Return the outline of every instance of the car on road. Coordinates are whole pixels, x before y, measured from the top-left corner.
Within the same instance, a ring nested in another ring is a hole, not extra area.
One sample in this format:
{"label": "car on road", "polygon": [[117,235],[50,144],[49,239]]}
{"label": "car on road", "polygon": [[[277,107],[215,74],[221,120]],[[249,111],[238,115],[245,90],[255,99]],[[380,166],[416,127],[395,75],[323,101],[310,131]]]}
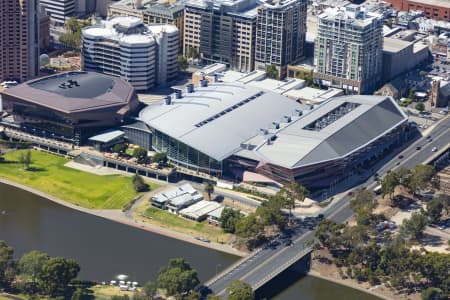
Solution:
{"label": "car on road", "polygon": [[353,192],[348,192],[347,194],[348,196],[352,196],[353,194]]}
{"label": "car on road", "polygon": [[400,155],[399,154],[398,159],[403,159],[405,157],[402,155]]}
{"label": "car on road", "polygon": [[441,110],[440,109],[439,114],[444,115],[448,114],[448,110]]}
{"label": "car on road", "polygon": [[437,146],[433,147],[431,151],[433,152],[437,152],[438,148],[436,147]]}
{"label": "car on road", "polygon": [[417,150],[421,150],[421,146],[417,146],[416,149]]}

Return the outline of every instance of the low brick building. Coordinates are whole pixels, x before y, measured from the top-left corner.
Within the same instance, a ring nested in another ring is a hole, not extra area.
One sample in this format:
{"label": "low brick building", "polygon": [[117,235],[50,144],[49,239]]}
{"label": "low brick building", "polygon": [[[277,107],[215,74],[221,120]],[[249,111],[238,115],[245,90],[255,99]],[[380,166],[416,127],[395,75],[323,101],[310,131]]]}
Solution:
{"label": "low brick building", "polygon": [[441,20],[450,21],[450,1],[446,0],[385,0],[392,4],[395,9],[403,11],[411,11],[409,10],[423,11],[427,17],[437,20]]}

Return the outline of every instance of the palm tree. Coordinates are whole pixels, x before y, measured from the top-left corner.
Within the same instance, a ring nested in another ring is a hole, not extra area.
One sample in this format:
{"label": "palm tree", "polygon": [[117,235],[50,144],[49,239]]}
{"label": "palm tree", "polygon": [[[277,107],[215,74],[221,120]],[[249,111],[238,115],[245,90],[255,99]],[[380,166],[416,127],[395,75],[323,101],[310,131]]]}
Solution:
{"label": "palm tree", "polygon": [[211,200],[211,194],[214,193],[214,187],[212,183],[211,182],[207,182],[204,187],[204,191],[208,194],[208,198],[210,202]]}
{"label": "palm tree", "polygon": [[283,186],[283,187],[277,194],[282,198],[284,202],[284,206],[289,209],[289,224],[291,224],[291,212],[294,207],[295,209],[295,201],[299,201],[302,202],[305,200],[306,196],[308,193],[307,189],[303,186],[295,182],[293,182]]}

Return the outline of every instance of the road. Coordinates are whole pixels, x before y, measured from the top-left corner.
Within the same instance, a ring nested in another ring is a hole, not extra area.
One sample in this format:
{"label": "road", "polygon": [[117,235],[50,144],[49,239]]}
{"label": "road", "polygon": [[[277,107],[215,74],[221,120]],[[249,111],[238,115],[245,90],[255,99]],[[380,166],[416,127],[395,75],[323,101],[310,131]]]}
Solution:
{"label": "road", "polygon": [[[279,244],[258,249],[251,255],[230,268],[229,268],[205,284],[212,292],[222,296],[226,295],[226,288],[233,280],[238,279],[243,280],[254,286],[263,281],[275,270],[307,247],[307,242],[314,237],[314,223],[318,221],[312,217],[309,225],[302,222],[298,226],[291,237],[292,245],[282,240],[276,240]],[[410,168],[428,159],[433,153],[431,150],[435,146],[440,148],[448,145],[450,138],[450,118],[447,118],[437,124],[435,128],[431,131],[432,140],[428,141],[425,136],[420,138],[398,154],[404,157],[399,160],[396,156],[378,170],[380,176],[384,175],[386,172],[402,166]],[[337,201],[335,201],[322,211],[325,217],[335,220],[336,222],[343,223],[351,217],[352,212],[349,206],[350,197],[347,193]],[[355,190],[363,187],[372,189],[378,184],[372,176],[365,182],[353,188]],[[418,145],[422,146],[420,150],[415,150]]]}

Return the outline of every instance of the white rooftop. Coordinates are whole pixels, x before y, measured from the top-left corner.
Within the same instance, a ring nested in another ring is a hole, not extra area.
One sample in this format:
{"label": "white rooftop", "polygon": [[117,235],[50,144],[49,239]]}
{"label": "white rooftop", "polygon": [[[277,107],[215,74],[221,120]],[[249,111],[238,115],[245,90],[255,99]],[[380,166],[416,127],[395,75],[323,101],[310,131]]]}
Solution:
{"label": "white rooftop", "polygon": [[202,200],[186,208],[181,210],[179,213],[183,216],[189,217],[194,219],[198,219],[217,209],[221,207],[219,203],[211,201]]}

